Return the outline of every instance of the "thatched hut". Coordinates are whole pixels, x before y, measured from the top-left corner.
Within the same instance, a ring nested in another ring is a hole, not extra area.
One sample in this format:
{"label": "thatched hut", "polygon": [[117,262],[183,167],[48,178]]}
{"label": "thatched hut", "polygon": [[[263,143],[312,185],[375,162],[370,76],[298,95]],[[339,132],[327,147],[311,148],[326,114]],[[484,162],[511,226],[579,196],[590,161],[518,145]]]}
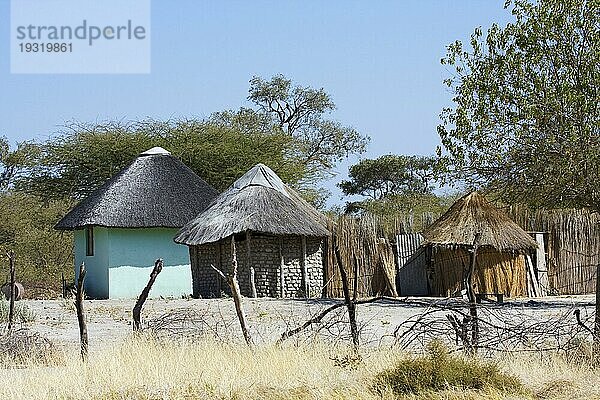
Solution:
{"label": "thatched hut", "polygon": [[164,266],[151,291],[151,296],[178,296],[191,293],[191,275],[187,247],[173,243],[172,238],[180,228],[208,206],[219,193],[167,151],[157,147],[140,154],[132,163],[114,176],[75,207],[56,224],[55,229],[74,231],[75,270],[77,275],[79,265],[84,261],[86,266],[85,288],[88,295],[94,298],[128,298],[138,296],[146,283],[155,260],[162,257]]}
{"label": "thatched hut", "polygon": [[226,273],[231,272],[231,236],[235,239],[238,264],[238,279],[242,295],[247,296],[289,297],[320,295],[323,285],[323,241],[329,235],[324,217],[281,180],[273,171],[263,164],[258,164],[241,177],[206,209],[180,230],[174,241],[189,245],[193,283],[193,293],[195,297],[215,297],[228,290],[227,286],[213,269],[212,265]]}
{"label": "thatched hut", "polygon": [[476,293],[496,293],[512,296],[527,296],[527,275],[526,254],[537,247],[536,242],[501,210],[494,207],[480,193],[472,192],[455,202],[451,208],[429,227],[424,233],[424,244],[429,252],[427,271],[427,275],[430,294],[437,296],[450,296],[459,292],[465,288],[464,279],[470,260],[470,252],[477,232],[481,233],[474,278],[474,288]]}

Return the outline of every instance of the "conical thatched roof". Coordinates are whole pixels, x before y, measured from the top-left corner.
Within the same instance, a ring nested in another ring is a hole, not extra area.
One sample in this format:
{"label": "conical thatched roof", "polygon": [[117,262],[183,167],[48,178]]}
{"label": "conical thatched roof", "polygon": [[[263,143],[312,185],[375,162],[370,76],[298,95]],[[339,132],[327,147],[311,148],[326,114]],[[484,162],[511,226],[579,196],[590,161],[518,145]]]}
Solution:
{"label": "conical thatched roof", "polygon": [[480,246],[488,246],[502,252],[519,251],[536,248],[536,242],[501,210],[494,207],[478,192],[472,192],[453,203],[451,208],[436,221],[423,233],[425,245],[444,246],[449,247],[472,246],[476,232],[481,232]]}
{"label": "conical thatched roof", "polygon": [[182,228],[175,238],[175,242],[190,245],[197,245],[214,242],[238,233],[249,231],[281,235],[297,235],[321,237],[329,236],[329,232],[325,226],[325,217],[300,197],[298,193],[287,186],[281,180],[271,169],[262,164],[257,164],[220,195],[215,200],[210,206]]}
{"label": "conical thatched roof", "polygon": [[125,228],[166,227],[180,228],[208,206],[218,194],[216,190],[170,153],[158,146],[143,153],[128,166],[110,179],[102,186],[81,202],[56,224],[55,229],[71,230],[88,225]]}

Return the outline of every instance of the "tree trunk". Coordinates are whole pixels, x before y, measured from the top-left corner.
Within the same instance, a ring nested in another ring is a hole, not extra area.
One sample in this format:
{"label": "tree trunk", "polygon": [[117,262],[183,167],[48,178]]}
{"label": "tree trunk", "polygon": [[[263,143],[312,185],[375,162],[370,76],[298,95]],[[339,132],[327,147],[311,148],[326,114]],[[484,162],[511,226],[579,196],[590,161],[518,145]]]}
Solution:
{"label": "tree trunk", "polygon": [[10,288],[9,311],[8,326],[7,328],[9,335],[12,331],[14,320],[14,313],[15,291],[15,255],[12,250],[7,252],[8,260],[9,258],[10,282]]}
{"label": "tree trunk", "polygon": [[79,270],[79,274],[77,282],[76,295],[75,304],[77,313],[80,336],[81,356],[84,361],[87,360],[88,354],[88,337],[86,321],[84,309],[83,305],[84,293],[85,264],[81,263]]}
{"label": "tree trunk", "polygon": [[163,265],[163,260],[158,258],[155,262],[153,270],[151,272],[149,280],[146,286],[141,293],[133,309],[133,332],[140,330],[141,326],[141,312],[144,302],[146,301],[150,291],[158,275],[162,271]]}
{"label": "tree trunk", "polygon": [[477,352],[478,341],[479,337],[479,327],[476,302],[476,297],[473,286],[473,277],[475,270],[477,253],[481,236],[481,232],[476,232],[474,240],[471,255],[470,266],[466,277],[467,293],[469,304],[469,312],[471,321],[471,340],[469,352],[473,354]]}

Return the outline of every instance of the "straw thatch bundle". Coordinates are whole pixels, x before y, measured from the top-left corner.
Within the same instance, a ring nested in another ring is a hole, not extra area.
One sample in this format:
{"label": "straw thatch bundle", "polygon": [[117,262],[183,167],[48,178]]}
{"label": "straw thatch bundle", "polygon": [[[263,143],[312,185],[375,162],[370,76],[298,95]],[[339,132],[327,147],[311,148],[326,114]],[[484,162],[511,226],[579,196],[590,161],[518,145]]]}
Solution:
{"label": "straw thatch bundle", "polygon": [[423,234],[425,240],[424,245],[451,247],[472,246],[476,232],[481,232],[480,246],[489,246],[501,252],[520,252],[536,248],[537,244],[527,233],[514,222],[501,210],[492,206],[479,192],[471,192],[455,202],[450,209],[428,228]]}
{"label": "straw thatch bundle", "polygon": [[283,183],[279,177],[269,168],[262,164],[257,164],[214,200],[210,206],[182,228],[176,237],[175,242],[192,246],[216,242],[229,236],[248,231],[278,235],[293,235],[319,237],[325,237],[330,234],[326,227],[326,218],[300,197],[298,193]]}
{"label": "straw thatch bundle", "polygon": [[56,224],[55,229],[68,230],[90,225],[125,228],[156,227],[181,227],[206,208],[211,201],[217,196],[218,192],[175,157],[162,148],[153,148],[141,154],[127,167],[114,176],[80,203]]}

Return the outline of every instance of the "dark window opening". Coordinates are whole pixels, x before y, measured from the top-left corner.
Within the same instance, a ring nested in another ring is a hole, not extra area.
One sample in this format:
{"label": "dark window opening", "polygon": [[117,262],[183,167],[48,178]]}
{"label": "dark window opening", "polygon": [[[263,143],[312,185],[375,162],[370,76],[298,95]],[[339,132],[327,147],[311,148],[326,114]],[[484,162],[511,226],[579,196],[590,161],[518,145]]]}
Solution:
{"label": "dark window opening", "polygon": [[86,245],[86,255],[89,256],[93,256],[94,254],[94,239],[93,226],[90,226],[85,228]]}

